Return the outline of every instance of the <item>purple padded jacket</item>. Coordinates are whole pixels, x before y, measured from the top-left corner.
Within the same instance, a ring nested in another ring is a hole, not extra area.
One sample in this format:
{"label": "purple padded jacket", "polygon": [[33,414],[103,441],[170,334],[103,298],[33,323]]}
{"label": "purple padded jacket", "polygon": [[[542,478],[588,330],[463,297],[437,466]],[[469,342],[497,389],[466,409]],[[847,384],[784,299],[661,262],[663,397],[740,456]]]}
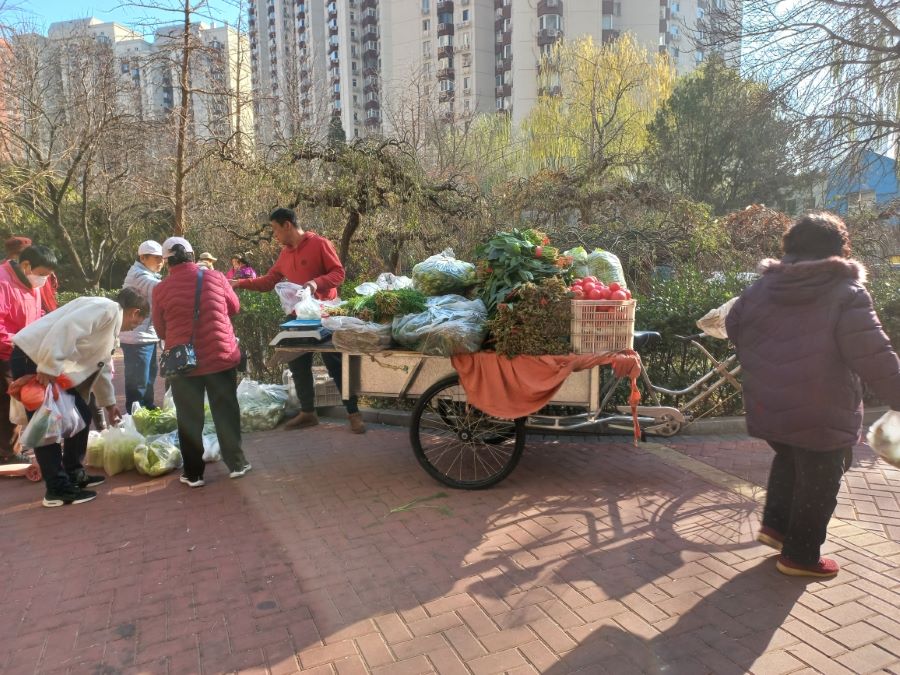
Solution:
{"label": "purple padded jacket", "polygon": [[900,362],[879,322],[870,297],[863,285],[867,273],[858,261],[836,257],[818,260],[797,260],[787,256],[781,260],[764,260],[760,266],[761,278],[746,289],[727,316],[726,327],[742,365],[742,379],[748,431],[751,436],[813,450],[833,450],[852,447],[858,442],[862,423],[861,377],[871,388],[877,397],[895,410],[900,410]]}

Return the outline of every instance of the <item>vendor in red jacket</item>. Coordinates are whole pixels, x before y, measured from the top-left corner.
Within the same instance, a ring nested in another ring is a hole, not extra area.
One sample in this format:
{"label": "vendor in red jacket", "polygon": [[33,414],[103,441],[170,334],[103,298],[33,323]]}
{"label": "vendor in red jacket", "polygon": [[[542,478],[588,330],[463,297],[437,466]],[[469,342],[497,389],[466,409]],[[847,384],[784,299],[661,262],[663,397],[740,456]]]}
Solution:
{"label": "vendor in red jacket", "polygon": [[[290,209],[278,208],[270,216],[270,224],[274,237],[283,247],[278,259],[266,274],[256,279],[235,279],[230,281],[234,288],[267,292],[273,290],[276,284],[284,280],[310,288],[316,298],[325,300],[337,298],[337,290],[345,276],[344,268],[333,246],[329,240],[312,232],[305,231],[298,225],[295,212]],[[301,412],[286,423],[285,428],[303,428],[318,425],[318,419],[315,409],[315,395],[312,371],[313,352],[301,355],[289,363],[301,405]],[[355,395],[343,400],[348,413],[350,428],[353,433],[365,433],[365,428]],[[341,355],[336,353],[322,353],[324,364],[340,391],[342,381]]]}

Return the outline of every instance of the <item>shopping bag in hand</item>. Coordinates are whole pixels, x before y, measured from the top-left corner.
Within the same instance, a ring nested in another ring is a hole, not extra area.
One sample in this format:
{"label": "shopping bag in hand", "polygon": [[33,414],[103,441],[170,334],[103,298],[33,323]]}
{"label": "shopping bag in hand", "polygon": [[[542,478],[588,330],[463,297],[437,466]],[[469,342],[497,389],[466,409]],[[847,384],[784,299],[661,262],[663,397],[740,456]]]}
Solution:
{"label": "shopping bag in hand", "polygon": [[66,438],[73,436],[85,428],[85,422],[75,404],[74,396],[64,391],[60,391],[52,384],[47,386],[43,402],[41,406],[35,413],[22,433],[21,440],[22,445],[27,448],[42,447],[62,442]]}
{"label": "shopping bag in hand", "polygon": [[882,459],[895,466],[900,467],[900,411],[889,411],[872,425],[868,433],[867,440],[869,444]]}

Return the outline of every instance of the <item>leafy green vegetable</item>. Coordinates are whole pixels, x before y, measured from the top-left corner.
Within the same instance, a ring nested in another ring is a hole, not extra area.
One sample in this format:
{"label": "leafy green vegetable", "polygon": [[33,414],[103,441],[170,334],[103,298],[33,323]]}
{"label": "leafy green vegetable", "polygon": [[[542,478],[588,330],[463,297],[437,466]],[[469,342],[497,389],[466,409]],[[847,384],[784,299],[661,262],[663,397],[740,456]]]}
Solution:
{"label": "leafy green vegetable", "polygon": [[145,436],[159,435],[173,431],[177,428],[177,420],[175,410],[171,408],[165,409],[155,409],[139,408],[132,415],[137,431]]}

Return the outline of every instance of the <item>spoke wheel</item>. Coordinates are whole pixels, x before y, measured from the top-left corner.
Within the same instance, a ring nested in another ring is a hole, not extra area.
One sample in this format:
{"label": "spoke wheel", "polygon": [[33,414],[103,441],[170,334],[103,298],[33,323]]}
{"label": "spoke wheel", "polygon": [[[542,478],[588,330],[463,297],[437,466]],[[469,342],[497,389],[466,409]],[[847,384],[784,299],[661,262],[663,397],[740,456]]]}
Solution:
{"label": "spoke wheel", "polygon": [[505,420],[490,416],[467,403],[465,392],[459,384],[458,376],[452,375],[435,383],[420,398],[413,412],[410,431],[410,437],[415,456],[424,469],[434,478],[449,487],[465,489],[480,489],[492,486],[506,478],[517,465],[525,446],[525,418]]}

